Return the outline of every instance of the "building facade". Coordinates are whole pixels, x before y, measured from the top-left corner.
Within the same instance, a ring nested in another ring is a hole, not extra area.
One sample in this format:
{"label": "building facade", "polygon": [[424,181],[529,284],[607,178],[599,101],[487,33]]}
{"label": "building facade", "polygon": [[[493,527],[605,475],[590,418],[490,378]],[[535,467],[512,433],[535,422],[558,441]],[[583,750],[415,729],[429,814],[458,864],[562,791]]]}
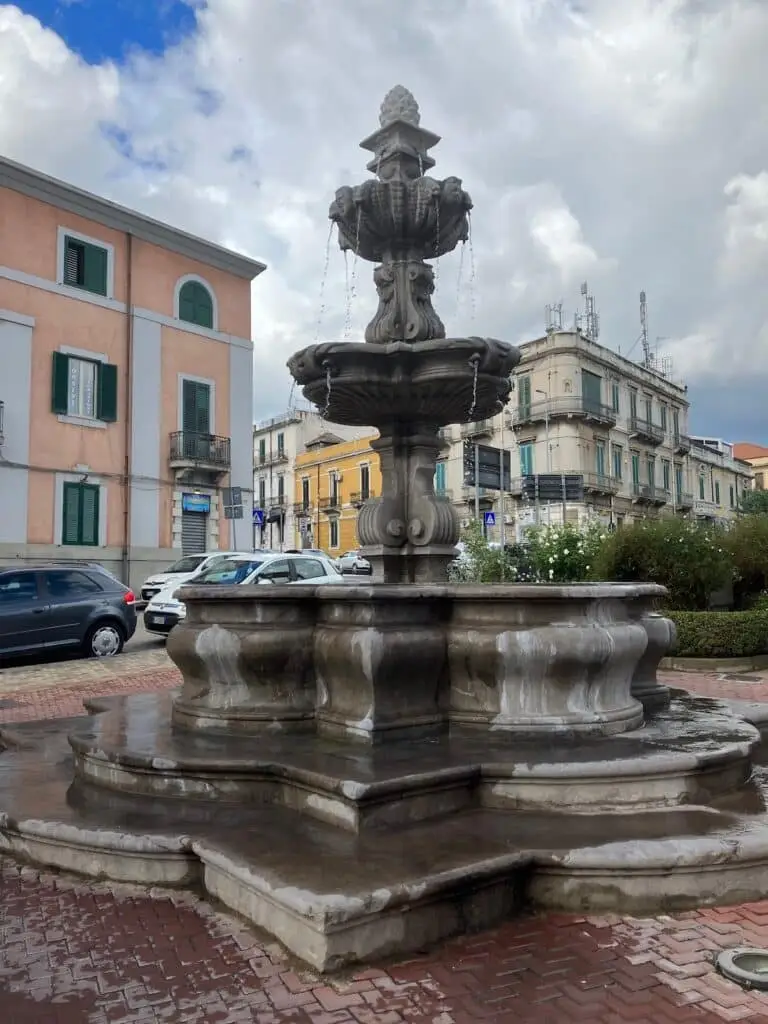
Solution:
{"label": "building facade", "polygon": [[359,509],[367,498],[381,496],[381,473],[379,456],[371,447],[371,442],[379,435],[374,432],[367,436],[347,441],[334,441],[331,434],[322,435],[308,444],[305,452],[296,458],[295,471],[294,514],[295,530],[294,543],[296,547],[316,547],[334,556],[358,547],[357,518]]}
{"label": "building facade", "polygon": [[734,445],[720,439],[700,436],[692,436],[687,468],[688,480],[693,496],[692,514],[695,519],[728,524],[738,513],[741,495],[753,487],[753,475],[751,466],[746,462],[735,457]]}
{"label": "building facade", "polygon": [[346,439],[353,439],[361,435],[361,428],[326,423],[317,412],[293,408],[278,416],[255,424],[253,430],[253,487],[255,516],[253,526],[253,547],[280,550],[296,547],[299,523],[295,512],[296,460],[317,439],[326,436],[326,444],[333,444]]}
{"label": "building facade", "polygon": [[752,472],[752,488],[765,491],[768,480],[768,447],[747,442],[739,442],[733,445],[733,451],[734,457],[748,464]]}
{"label": "building facade", "polygon": [[0,560],[98,560],[133,585],[186,551],[229,546],[230,532],[222,517],[222,487],[242,486],[247,520],[250,525],[252,466],[251,443],[253,357],[250,286],[264,265],[7,160],[0,160],[0,397],[3,419],[0,459]]}
{"label": "building facade", "polygon": [[[686,388],[657,370],[635,363],[573,331],[556,331],[521,346],[522,358],[513,378],[513,395],[507,408],[491,420],[446,429],[443,436],[450,443],[435,483],[456,503],[465,522],[478,511],[493,513],[494,525],[487,532],[491,540],[512,540],[533,523],[572,521],[597,518],[612,526],[648,516],[710,514],[713,510],[695,497],[699,490],[699,459],[692,457],[693,442],[688,433],[689,402]],[[476,488],[464,482],[465,442],[469,441],[504,449],[510,453],[510,480],[507,494]],[[536,476],[581,476],[584,494],[578,501],[565,497],[552,503],[536,500]],[[720,453],[721,465],[714,478],[721,503],[716,505],[719,519],[735,514],[729,503],[731,487],[736,495],[744,484],[741,470]],[[713,456],[708,448],[703,457]]]}

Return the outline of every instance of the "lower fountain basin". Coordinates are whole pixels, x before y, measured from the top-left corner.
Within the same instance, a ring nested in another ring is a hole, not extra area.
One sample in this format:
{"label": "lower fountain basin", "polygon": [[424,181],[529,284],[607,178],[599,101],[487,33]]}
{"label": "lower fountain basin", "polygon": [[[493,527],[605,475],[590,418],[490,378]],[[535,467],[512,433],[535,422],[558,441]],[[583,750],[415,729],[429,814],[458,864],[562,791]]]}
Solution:
{"label": "lower fountain basin", "polygon": [[643,706],[631,693],[642,662],[646,685],[656,672],[647,662],[651,652],[657,664],[667,649],[658,639],[657,619],[649,609],[666,592],[652,584],[512,585],[374,585],[184,588],[187,617],[169,636],[168,652],[183,673],[184,685],[174,713],[177,723],[192,730],[218,729],[232,733],[283,732],[308,728],[360,743],[379,744],[438,735],[457,724],[489,733],[558,736],[608,735],[634,729],[643,721]]}

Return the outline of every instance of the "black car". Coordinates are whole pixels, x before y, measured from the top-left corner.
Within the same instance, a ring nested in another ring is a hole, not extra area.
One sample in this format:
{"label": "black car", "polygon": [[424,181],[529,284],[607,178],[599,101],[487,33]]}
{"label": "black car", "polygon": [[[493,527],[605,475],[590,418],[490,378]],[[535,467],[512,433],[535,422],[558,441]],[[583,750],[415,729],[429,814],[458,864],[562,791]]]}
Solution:
{"label": "black car", "polygon": [[0,658],[61,650],[81,650],[86,656],[109,657],[117,655],[136,630],[137,620],[134,592],[98,564],[53,565],[19,565],[0,567]]}

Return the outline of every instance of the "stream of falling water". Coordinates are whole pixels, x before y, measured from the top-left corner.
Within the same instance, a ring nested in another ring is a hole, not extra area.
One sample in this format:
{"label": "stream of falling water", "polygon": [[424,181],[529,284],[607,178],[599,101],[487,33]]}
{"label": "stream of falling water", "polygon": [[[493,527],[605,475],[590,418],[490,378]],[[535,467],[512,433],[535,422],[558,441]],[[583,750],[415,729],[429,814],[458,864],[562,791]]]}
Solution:
{"label": "stream of falling water", "polygon": [[470,264],[470,273],[468,285],[470,304],[470,320],[473,324],[475,320],[476,305],[475,282],[475,264],[472,229],[472,221],[471,214],[469,211],[467,215],[468,221],[468,240]]}
{"label": "stream of falling water", "polygon": [[473,368],[472,397],[472,403],[468,413],[468,421],[471,423],[477,403],[478,372],[480,360],[479,356],[476,355],[471,358],[470,362]]}
{"label": "stream of falling water", "polygon": [[330,363],[326,362],[325,366],[326,372],[326,395],[325,404],[321,414],[321,418],[326,420],[330,409],[332,381]]}
{"label": "stream of falling water", "polygon": [[325,291],[329,267],[331,242],[334,225],[331,221],[329,228],[325,249],[324,263],[319,292],[319,308],[314,341],[317,343],[319,341],[323,318],[326,310],[325,301]]}
{"label": "stream of falling water", "polygon": [[351,303],[350,280],[350,272],[348,254],[348,250],[344,249],[343,252],[345,275],[345,303],[344,324],[343,339],[348,339],[351,332]]}
{"label": "stream of falling water", "polygon": [[461,290],[464,268],[464,258],[466,241],[462,241],[459,256],[459,261],[456,285],[456,297],[457,307],[460,306],[462,297]]}

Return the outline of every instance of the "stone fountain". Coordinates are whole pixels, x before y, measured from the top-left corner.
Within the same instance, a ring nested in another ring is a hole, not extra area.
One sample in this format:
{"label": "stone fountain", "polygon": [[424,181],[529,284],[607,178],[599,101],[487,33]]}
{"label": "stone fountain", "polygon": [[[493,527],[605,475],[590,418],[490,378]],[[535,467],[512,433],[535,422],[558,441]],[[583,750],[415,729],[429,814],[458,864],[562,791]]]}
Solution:
{"label": "stone fountain", "polygon": [[321,970],[421,948],[460,931],[490,926],[521,908],[638,912],[765,897],[768,838],[760,760],[768,707],[702,699],[671,691],[656,677],[659,664],[674,638],[672,623],[655,610],[664,590],[651,584],[472,586],[444,580],[458,534],[455,513],[432,489],[440,425],[488,416],[505,402],[518,353],[507,344],[482,338],[448,339],[431,303],[433,271],[425,261],[450,251],[467,233],[470,201],[458,180],[428,178],[436,137],[421,128],[414,98],[399,86],[383,102],[380,130],[365,141],[377,179],[339,191],[330,211],[343,244],[373,263],[380,304],[362,343],[316,345],[295,355],[288,365],[308,396],[335,421],[378,426],[385,492],[362,509],[359,530],[376,577],[367,585],[182,588],[188,616],[170,635],[167,650],[183,676],[179,691],[90,701],[87,716],[0,728],[0,850],[42,864],[93,876],[158,885],[196,885],[277,937],[294,953]]}

